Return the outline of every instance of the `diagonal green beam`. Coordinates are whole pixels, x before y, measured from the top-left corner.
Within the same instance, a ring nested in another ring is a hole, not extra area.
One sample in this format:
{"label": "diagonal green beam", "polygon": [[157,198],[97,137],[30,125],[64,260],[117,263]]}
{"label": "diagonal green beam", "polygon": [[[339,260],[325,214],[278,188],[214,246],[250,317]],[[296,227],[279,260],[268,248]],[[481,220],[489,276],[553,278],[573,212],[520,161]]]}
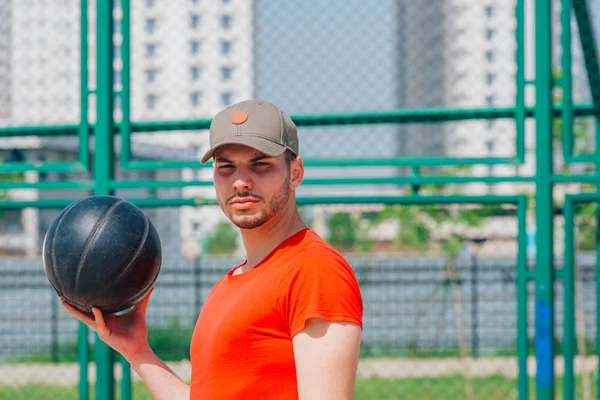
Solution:
{"label": "diagonal green beam", "polygon": [[593,101],[598,116],[600,116],[600,67],[593,26],[590,15],[590,12],[587,0],[571,0],[578,27],[589,84]]}

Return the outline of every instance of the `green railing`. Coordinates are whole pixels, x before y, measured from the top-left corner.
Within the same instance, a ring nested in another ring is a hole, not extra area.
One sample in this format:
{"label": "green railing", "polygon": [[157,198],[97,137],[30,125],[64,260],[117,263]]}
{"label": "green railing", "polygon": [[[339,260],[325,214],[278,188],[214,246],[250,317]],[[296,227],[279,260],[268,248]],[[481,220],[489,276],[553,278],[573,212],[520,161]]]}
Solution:
{"label": "green railing", "polygon": [[[515,120],[515,154],[510,157],[417,157],[305,159],[306,167],[350,167],[397,166],[412,167],[412,175],[388,177],[346,177],[305,179],[304,185],[441,185],[477,183],[530,183],[535,185],[536,252],[535,269],[528,269],[525,249],[527,202],[525,196],[422,196],[415,194],[407,196],[353,197],[311,197],[298,199],[299,205],[322,204],[511,204],[516,206],[518,229],[517,293],[518,297],[518,391],[520,400],[528,398],[529,388],[527,365],[530,339],[527,334],[527,282],[535,282],[535,317],[536,397],[541,400],[555,398],[554,347],[554,306],[553,283],[558,276],[562,277],[565,291],[564,326],[564,399],[574,399],[575,314],[574,309],[574,227],[575,205],[584,202],[600,202],[600,192],[566,196],[564,204],[565,232],[565,263],[563,272],[555,271],[553,242],[554,224],[553,185],[567,183],[590,183],[600,190],[600,69],[591,20],[586,0],[562,0],[562,77],[555,81],[552,71],[552,9],[550,0],[535,1],[535,81],[525,81],[525,53],[532,50],[525,48],[525,0],[518,0],[516,6],[516,94],[515,107],[462,109],[429,108],[419,109],[400,109],[374,112],[291,115],[298,127],[423,123],[495,119]],[[43,190],[87,189],[96,194],[109,194],[124,188],[159,188],[212,185],[211,181],[148,181],[118,180],[114,178],[115,161],[123,170],[150,170],[212,167],[195,161],[133,160],[131,148],[131,134],[161,131],[194,131],[208,129],[209,119],[149,122],[132,122],[130,112],[130,0],[122,0],[122,34],[123,88],[113,91],[112,1],[96,1],[96,75],[97,87],[93,92],[88,88],[87,1],[81,0],[81,123],[72,125],[0,127],[0,137],[33,136],[75,136],[79,138],[77,162],[20,163],[8,162],[0,163],[0,172],[87,172],[90,167],[88,140],[93,136],[95,143],[92,180],[63,180],[48,182],[0,182],[0,189],[25,188]],[[458,176],[422,175],[421,167],[510,164],[517,165],[525,161],[525,119],[536,120],[535,144],[536,172],[530,176]],[[574,104],[572,96],[571,18],[574,13],[583,47],[585,63],[593,104]],[[97,339],[94,356],[97,368],[96,400],[112,400],[115,383],[113,375],[114,353]],[[562,120],[562,152],[566,163],[593,163],[596,167],[594,174],[558,174],[553,171],[553,121],[556,117]],[[573,125],[575,117],[594,117],[596,121],[596,147],[592,153],[574,153]],[[133,203],[146,207],[215,205],[215,200],[199,198],[132,198]],[[76,199],[61,198],[30,201],[0,200],[0,208],[62,208]],[[87,327],[79,327],[80,399],[88,399],[87,344]],[[131,398],[131,378],[127,363],[123,362],[122,399]],[[88,96],[96,94],[96,123],[88,122]],[[115,96],[121,96],[122,121],[113,120],[113,103]],[[529,86],[535,88],[535,106],[525,106],[525,90]],[[119,134],[121,146],[120,158],[115,160],[112,137]],[[562,88],[562,102],[555,105],[552,95],[554,85]],[[600,280],[598,290],[596,310],[600,309]],[[600,336],[596,335],[597,349],[600,344]]]}

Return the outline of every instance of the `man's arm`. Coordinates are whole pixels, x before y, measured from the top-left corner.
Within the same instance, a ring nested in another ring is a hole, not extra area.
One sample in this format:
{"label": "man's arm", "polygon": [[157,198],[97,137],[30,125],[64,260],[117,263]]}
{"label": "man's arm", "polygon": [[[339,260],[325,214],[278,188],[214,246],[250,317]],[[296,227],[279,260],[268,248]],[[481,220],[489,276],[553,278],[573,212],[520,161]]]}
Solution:
{"label": "man's arm", "polygon": [[98,333],[99,337],[108,345],[123,356],[131,365],[133,369],[143,380],[155,400],[164,400],[189,399],[190,393],[189,386],[178,378],[168,367],[165,363],[156,356],[150,347],[147,339],[146,312],[151,292],[130,311],[122,315],[104,314],[97,308],[93,308],[93,317],[85,314],[64,302],[63,307],[73,316]]}
{"label": "man's arm", "polygon": [[293,347],[297,374],[298,390],[300,400],[315,400],[328,399],[351,400],[353,396],[359,357],[362,331],[358,325],[348,322],[333,322],[317,318],[313,318],[308,320],[304,329],[293,337]]}

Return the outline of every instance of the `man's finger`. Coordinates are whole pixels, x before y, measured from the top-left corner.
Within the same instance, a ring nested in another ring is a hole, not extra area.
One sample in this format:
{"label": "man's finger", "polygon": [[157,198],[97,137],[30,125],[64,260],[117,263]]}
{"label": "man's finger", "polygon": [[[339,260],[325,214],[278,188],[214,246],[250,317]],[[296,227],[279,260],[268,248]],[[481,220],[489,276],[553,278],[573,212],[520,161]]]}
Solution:
{"label": "man's finger", "polygon": [[101,310],[100,309],[96,307],[92,307],[92,311],[94,315],[99,336],[102,338],[108,337],[110,333],[110,331],[106,324],[104,317]]}

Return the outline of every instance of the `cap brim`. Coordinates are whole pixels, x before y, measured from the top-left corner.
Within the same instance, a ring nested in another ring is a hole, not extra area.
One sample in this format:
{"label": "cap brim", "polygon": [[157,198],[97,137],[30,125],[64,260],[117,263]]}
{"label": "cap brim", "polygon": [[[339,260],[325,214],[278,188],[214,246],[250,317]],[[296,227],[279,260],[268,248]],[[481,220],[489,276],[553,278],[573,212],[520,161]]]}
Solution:
{"label": "cap brim", "polygon": [[287,148],[284,146],[267,139],[258,136],[242,135],[233,135],[229,137],[211,147],[204,155],[201,160],[202,164],[206,163],[213,156],[215,151],[221,146],[229,144],[241,144],[253,148],[271,156],[277,156],[283,153]]}

